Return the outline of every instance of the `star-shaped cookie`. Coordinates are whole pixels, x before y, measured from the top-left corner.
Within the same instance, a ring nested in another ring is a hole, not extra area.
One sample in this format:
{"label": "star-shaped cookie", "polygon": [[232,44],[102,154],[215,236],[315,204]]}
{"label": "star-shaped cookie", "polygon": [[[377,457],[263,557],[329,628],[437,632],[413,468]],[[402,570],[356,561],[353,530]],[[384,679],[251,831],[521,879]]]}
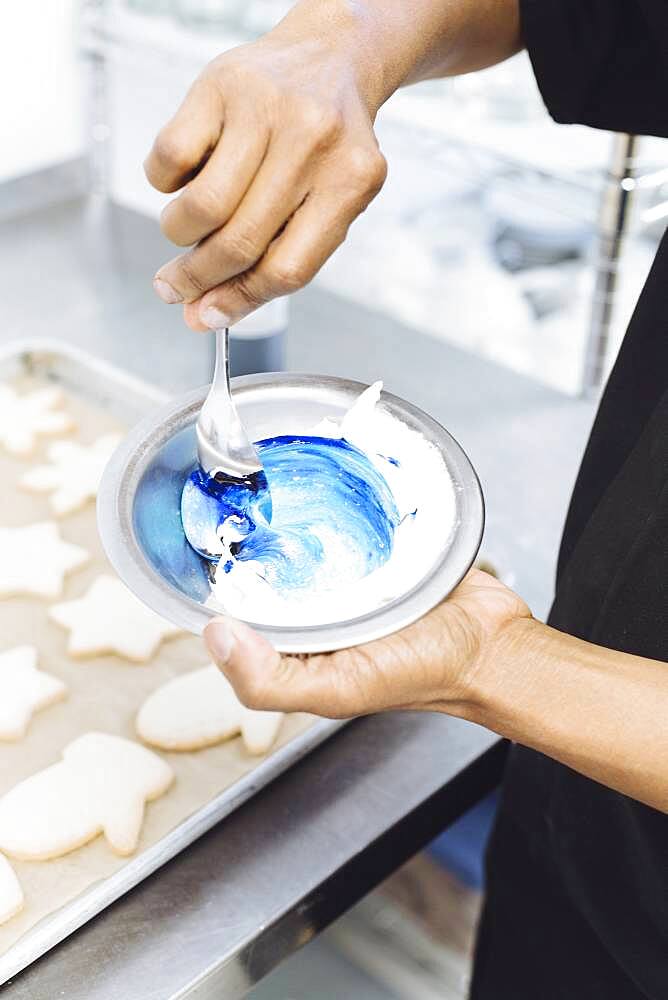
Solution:
{"label": "star-shaped cookie", "polygon": [[57,434],[74,429],[74,422],[70,415],[61,409],[65,397],[58,387],[51,386],[20,394],[9,384],[0,384],[0,443],[11,453],[20,456],[30,454],[35,447],[37,436],[41,434]]}
{"label": "star-shaped cookie", "polygon": [[50,493],[49,502],[55,515],[65,515],[81,508],[90,500],[95,498],[104,469],[121,439],[121,435],[112,433],[102,436],[88,446],[68,441],[59,441],[50,445],[47,454],[49,464],[35,466],[27,471],[20,480],[20,485],[28,490]]}
{"label": "star-shaped cookie", "polygon": [[63,699],[67,690],[66,685],[56,677],[37,669],[37,650],[32,646],[24,645],[0,653],[0,740],[12,741],[22,738],[26,732],[33,713]]}
{"label": "star-shaped cookie", "polygon": [[182,630],[168,622],[146,606],[117,578],[107,575],[102,575],[96,578],[83,598],[53,605],[48,611],[52,620],[70,631],[68,650],[69,655],[83,657],[114,653],[135,662],[149,662],[164,639],[179,634]]}
{"label": "star-shaped cookie", "polygon": [[31,595],[56,599],[61,595],[66,574],[88,562],[89,555],[83,548],[64,541],[60,536],[58,526],[53,522],[39,522],[24,527],[0,528],[0,597],[7,597]]}

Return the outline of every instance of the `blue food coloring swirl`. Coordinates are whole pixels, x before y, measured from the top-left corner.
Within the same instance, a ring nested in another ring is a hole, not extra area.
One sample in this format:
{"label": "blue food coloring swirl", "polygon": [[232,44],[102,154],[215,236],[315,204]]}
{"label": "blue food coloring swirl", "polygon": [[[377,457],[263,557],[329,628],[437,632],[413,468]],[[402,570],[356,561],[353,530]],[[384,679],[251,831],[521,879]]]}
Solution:
{"label": "blue food coloring swirl", "polygon": [[[255,530],[258,523],[268,524],[272,512],[271,499],[266,475],[261,471],[242,479],[222,476],[210,477],[199,467],[190,473],[183,488],[181,503],[181,513],[184,530],[190,544],[202,557],[217,562],[224,550],[219,535],[221,526],[227,522],[229,530],[240,540]],[[225,571],[230,572],[231,565]]]}
{"label": "blue food coloring swirl", "polygon": [[255,561],[263,565],[263,578],[278,592],[299,590],[319,584],[326,589],[337,581],[336,559],[345,563],[346,580],[338,579],[339,585],[367,575],[383,565],[391,556],[394,534],[400,518],[391,490],[368,456],[346,440],[312,436],[280,436],[256,443],[265,470],[266,482],[247,484],[213,482],[197,468],[189,476],[183,490],[182,515],[186,536],[201,555],[207,555],[207,544],[202,544],[204,533],[214,531],[223,542],[217,554],[207,556],[217,560],[224,551],[226,558],[221,568],[226,573],[233,571],[234,562]]}

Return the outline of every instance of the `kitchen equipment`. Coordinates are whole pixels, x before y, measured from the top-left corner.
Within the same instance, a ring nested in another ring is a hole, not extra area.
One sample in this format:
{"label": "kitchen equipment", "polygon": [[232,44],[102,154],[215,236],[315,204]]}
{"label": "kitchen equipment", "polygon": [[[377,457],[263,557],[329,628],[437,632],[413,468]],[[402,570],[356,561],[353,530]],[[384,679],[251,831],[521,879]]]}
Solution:
{"label": "kitchen equipment", "polygon": [[197,454],[200,467],[208,476],[215,478],[219,475],[228,478],[244,480],[264,471],[256,449],[249,439],[235,407],[230,388],[229,353],[229,329],[220,329],[215,332],[216,359],[213,380],[196,422]]}
{"label": "kitchen equipment", "polygon": [[[41,863],[14,863],[27,897],[24,911],[0,928],[0,986],[190,844],[344,724],[300,715],[288,718],[276,749],[265,758],[248,758],[235,740],[196,754],[168,754],[177,777],[173,787],[160,801],[149,805],[139,851],[129,859],[113,856],[101,837],[63,859]],[[0,622],[5,646],[17,645],[29,635],[49,669],[68,683],[71,697],[35,720],[27,741],[3,745],[2,790],[58,759],[62,746],[86,730],[97,729],[133,738],[133,717],[144,697],[175,674],[202,665],[207,653],[194,637],[173,638],[146,666],[134,667],[114,657],[88,658],[85,663],[72,661],[66,654],[64,636],[48,619],[43,602],[35,599],[0,601]],[[56,341],[21,339],[0,349],[0,379],[14,379],[24,389],[52,383],[62,387],[83,435],[94,436],[136,421],[167,400],[163,393],[109,365]],[[91,564],[71,575],[64,598],[79,597],[96,574],[109,571],[97,535],[93,505],[68,517],[61,528],[65,537],[92,552]],[[4,497],[3,520],[7,523],[27,523],[45,518],[48,505],[45,496],[12,491]],[[6,485],[17,481],[27,462],[1,453],[0,472]],[[194,415],[191,442],[194,454]]]}
{"label": "kitchen equipment", "polygon": [[[180,521],[179,504],[183,483],[193,467],[196,445],[195,422],[208,388],[201,388],[160,408],[134,428],[109,463],[98,496],[98,521],[103,544],[119,575],[140,599],[177,625],[199,634],[217,611],[206,603],[210,595],[209,581],[201,560],[186,542]],[[444,428],[422,411],[396,396],[383,392],[380,404],[395,418],[421,434],[440,450],[455,488],[456,518],[444,550],[435,552],[432,567],[418,585],[366,615],[351,620],[304,627],[266,626],[248,619],[279,651],[304,653],[344,648],[388,635],[421,617],[450,593],[472,565],[482,537],[484,518],[483,496],[475,471],[461,447]],[[245,376],[231,381],[239,417],[254,441],[317,425],[324,418],[341,419],[365,387],[360,383],[332,377],[290,373]]]}

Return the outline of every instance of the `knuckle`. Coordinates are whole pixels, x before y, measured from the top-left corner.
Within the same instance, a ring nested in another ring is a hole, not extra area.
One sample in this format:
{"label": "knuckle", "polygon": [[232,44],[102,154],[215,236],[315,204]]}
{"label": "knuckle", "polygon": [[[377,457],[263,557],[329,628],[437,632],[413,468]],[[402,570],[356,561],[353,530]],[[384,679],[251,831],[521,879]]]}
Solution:
{"label": "knuckle", "polygon": [[342,133],[344,126],[343,116],[339,110],[334,107],[313,101],[303,102],[300,111],[300,129],[319,146],[329,144],[337,139]]}
{"label": "knuckle", "polygon": [[252,272],[239,274],[233,281],[233,289],[245,302],[252,310],[262,305],[268,300],[268,296],[261,293],[255,282],[255,276]]}
{"label": "knuckle", "polygon": [[262,250],[257,232],[254,227],[247,223],[243,228],[238,227],[231,231],[221,231],[220,244],[220,250],[234,265],[244,270],[254,264],[261,255]]}
{"label": "knuckle", "polygon": [[183,143],[179,141],[178,137],[172,130],[164,129],[156,137],[153,147],[153,153],[160,166],[177,173],[185,173],[190,167],[190,159],[184,147]]}
{"label": "knuckle", "polygon": [[382,153],[377,149],[359,146],[351,148],[348,153],[347,170],[348,179],[353,188],[360,194],[373,196],[380,190],[387,176],[387,163]]}
{"label": "knuckle", "polygon": [[196,294],[197,298],[208,289],[198,273],[197,269],[192,256],[186,253],[181,259],[179,263],[179,267],[182,277]]}
{"label": "knuckle", "polygon": [[201,183],[187,187],[181,196],[184,213],[195,221],[207,223],[216,221],[221,209],[221,201],[219,192],[209,184]]}
{"label": "knuckle", "polygon": [[300,289],[310,281],[312,276],[311,271],[305,262],[291,258],[273,261],[269,277],[272,286],[278,290],[289,294]]}

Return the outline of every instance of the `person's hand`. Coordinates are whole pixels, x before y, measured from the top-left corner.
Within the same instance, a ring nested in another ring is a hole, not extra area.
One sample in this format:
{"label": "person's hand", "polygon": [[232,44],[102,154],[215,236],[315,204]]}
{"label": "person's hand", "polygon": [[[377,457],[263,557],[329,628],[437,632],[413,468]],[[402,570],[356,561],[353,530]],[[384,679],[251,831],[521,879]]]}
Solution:
{"label": "person's hand", "polygon": [[250,708],[262,710],[305,711],[329,718],[345,718],[391,709],[421,709],[460,713],[473,694],[476,673],[483,662],[493,656],[494,646],[511,624],[532,618],[527,605],[494,577],[473,569],[450,597],[422,619],[398,633],[368,644],[327,654],[307,656],[279,655],[270,644],[244,623],[219,617],[207,625],[204,634],[211,656],[230,681],[241,701]]}
{"label": "person's hand", "polygon": [[373,72],[363,73],[344,43],[335,47],[316,32],[307,42],[291,38],[288,20],[259,41],[234,49],[214,60],[194,83],[177,113],[158,135],[144,166],[152,186],[167,194],[184,188],[163,210],[161,223],[164,234],[178,246],[193,247],[160,268],[153,282],[157,292],[168,303],[184,302],[186,322],[196,330],[230,325],[272,298],[290,293],[307,284],[345,237],[350,224],[366,207],[385,181],[386,166],[371,126],[377,103],[371,95]]}

